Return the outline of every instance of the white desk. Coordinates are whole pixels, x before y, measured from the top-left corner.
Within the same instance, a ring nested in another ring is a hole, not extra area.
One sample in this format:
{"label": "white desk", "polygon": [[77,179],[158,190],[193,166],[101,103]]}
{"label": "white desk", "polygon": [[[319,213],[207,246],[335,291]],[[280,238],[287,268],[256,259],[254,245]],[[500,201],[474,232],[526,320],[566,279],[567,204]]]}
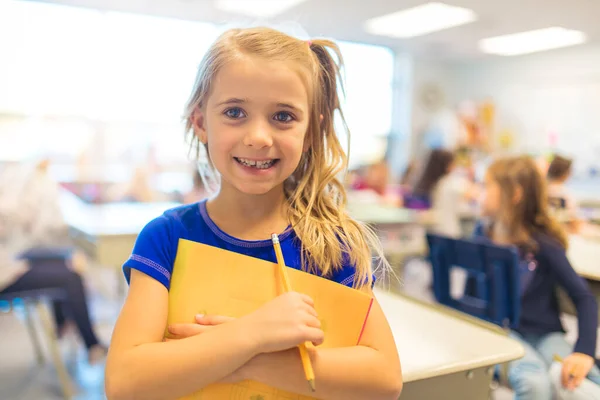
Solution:
{"label": "white desk", "polygon": [[[575,235],[569,235],[569,247],[567,253],[568,258],[575,271],[587,281],[588,285],[595,296],[600,305],[600,240],[593,239]],[[558,292],[561,311],[577,316],[577,312],[571,300],[561,287]],[[600,318],[600,308],[599,310],[599,320]]]}
{"label": "white desk", "polygon": [[423,219],[420,212],[403,208],[364,203],[348,203],[348,212],[354,219],[370,225],[403,225],[420,223]]}
{"label": "white desk", "polygon": [[123,293],[124,282],[121,272],[121,266],[130,255],[138,234],[145,225],[153,219],[160,216],[166,210],[178,206],[178,203],[132,203],[86,204],[71,193],[61,193],[61,208],[66,222],[70,229],[71,235],[77,245],[85,250],[99,265],[109,267],[116,270],[119,293]]}
{"label": "white desk", "polygon": [[425,238],[425,226],[430,223],[428,212],[364,202],[354,202],[348,204],[348,212],[351,217],[370,226],[377,234],[381,241],[387,259],[394,267],[397,275],[403,275],[402,268],[406,258],[423,256],[427,250]]}
{"label": "white desk", "polygon": [[[378,227],[387,226],[410,225],[418,224],[428,226],[435,223],[436,216],[433,210],[415,210],[369,203],[363,203],[357,202],[348,204],[348,213],[355,219],[364,223]],[[474,220],[478,218],[478,211],[472,206],[465,203],[460,207],[460,218],[463,220]]]}
{"label": "white desk", "polygon": [[495,365],[504,363],[520,358],[524,355],[524,350],[518,342],[510,338],[498,327],[454,311],[442,306],[425,304],[409,298],[376,290],[375,294],[385,313],[392,329],[401,359],[403,373],[404,387],[401,400],[417,399],[474,400],[487,399]]}
{"label": "white desk", "polygon": [[575,270],[579,275],[589,280],[600,282],[600,241],[595,240],[574,235],[569,235],[569,246],[567,254],[569,259]]}

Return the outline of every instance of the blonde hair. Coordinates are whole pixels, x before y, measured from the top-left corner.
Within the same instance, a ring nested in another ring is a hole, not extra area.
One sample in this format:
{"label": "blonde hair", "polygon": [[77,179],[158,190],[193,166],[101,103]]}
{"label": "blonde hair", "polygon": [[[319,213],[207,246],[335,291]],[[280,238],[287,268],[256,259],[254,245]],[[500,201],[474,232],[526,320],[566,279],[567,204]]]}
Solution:
{"label": "blonde hair", "polygon": [[[310,120],[306,137],[309,148],[303,155],[295,171],[284,183],[284,190],[288,203],[288,217],[293,228],[302,245],[302,266],[308,272],[329,276],[345,264],[350,263],[356,267],[354,287],[372,284],[372,249],[378,257],[381,265],[387,266],[378,238],[371,229],[349,217],[346,210],[346,193],[337,175],[347,170],[348,160],[334,128],[334,115],[337,111],[347,132],[338,96],[338,83],[341,79],[342,58],[338,47],[334,42],[322,39],[309,41],[303,41],[269,28],[260,27],[245,29],[232,29],[220,36],[210,48],[200,64],[194,88],[185,110],[186,132],[192,148],[199,158],[202,151],[206,154],[209,168],[202,168],[203,175],[216,172],[206,152],[206,146],[202,146],[194,135],[191,117],[194,110],[205,105],[212,88],[215,77],[226,63],[244,56],[253,56],[294,63],[300,67],[301,77],[308,91],[310,110]],[[330,54],[335,54],[337,61]]]}
{"label": "blonde hair", "polygon": [[[564,248],[567,248],[567,237],[560,225],[550,214],[549,210],[546,183],[535,162],[529,156],[518,156],[495,161],[488,169],[489,176],[500,185],[501,197],[500,201],[501,207],[499,218],[504,224],[514,244],[527,247],[533,250],[537,249],[537,244],[531,236],[536,233],[542,233],[548,235]],[[514,204],[515,193],[518,189],[522,191],[519,202]]]}

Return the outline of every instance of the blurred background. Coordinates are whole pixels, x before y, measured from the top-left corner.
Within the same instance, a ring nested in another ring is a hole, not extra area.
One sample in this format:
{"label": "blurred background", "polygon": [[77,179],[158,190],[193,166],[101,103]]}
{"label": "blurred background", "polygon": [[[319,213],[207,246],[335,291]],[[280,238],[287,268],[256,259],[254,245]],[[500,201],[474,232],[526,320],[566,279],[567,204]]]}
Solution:
{"label": "blurred background", "polygon": [[[527,153],[538,161],[544,173],[557,154],[572,162],[563,183],[575,205],[567,216],[558,205],[556,212],[572,233],[598,238],[600,218],[600,23],[600,2],[585,0],[450,0],[443,3],[418,0],[77,0],[35,1],[0,0],[0,165],[42,165],[48,179],[56,183],[55,199],[70,242],[82,253],[86,266],[83,270],[91,317],[102,343],[107,343],[125,291],[120,265],[127,258],[136,235],[145,223],[170,207],[203,199],[207,193],[197,175],[197,165],[185,140],[181,118],[198,64],[207,48],[221,32],[230,27],[268,24],[302,39],[323,36],[337,40],[345,60],[346,95],[343,106],[351,134],[349,175],[350,213],[378,228],[397,275],[385,281],[389,287],[432,302],[423,232],[439,224],[431,193],[415,191],[434,150],[446,150],[455,154],[455,173],[475,188],[460,198],[460,235],[467,235],[478,215],[478,189],[486,167],[495,156]],[[13,299],[0,300],[0,399],[62,399],[63,387],[53,368],[35,367],[36,352],[27,335],[27,304],[21,304],[13,314]],[[61,343],[60,354],[67,354],[67,373],[74,378],[77,398],[103,398],[102,364],[89,363],[75,336]],[[0,198],[10,191],[10,186],[0,184]]]}

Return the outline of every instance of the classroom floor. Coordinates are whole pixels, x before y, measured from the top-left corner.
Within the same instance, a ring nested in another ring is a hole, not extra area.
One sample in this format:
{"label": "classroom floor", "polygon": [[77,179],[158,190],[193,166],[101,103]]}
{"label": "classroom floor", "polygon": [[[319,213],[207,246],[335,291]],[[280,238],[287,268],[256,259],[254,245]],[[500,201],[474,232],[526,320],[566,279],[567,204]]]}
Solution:
{"label": "classroom floor", "polygon": [[[0,311],[0,329],[2,333],[0,343],[0,400],[58,400],[62,399],[55,372],[49,363],[42,367],[36,365],[34,353],[25,326],[19,320],[19,314],[10,314]],[[61,345],[67,366],[78,388],[77,400],[95,400],[104,399],[103,386],[103,365],[91,367],[86,362],[85,353],[73,337],[65,339]],[[425,301],[433,301],[433,296],[429,288],[431,278],[428,265],[418,260],[408,262],[401,283],[396,279],[388,279],[388,283],[394,290],[399,288],[408,294]],[[104,297],[94,288],[90,288],[91,311],[102,341],[108,344],[114,322],[121,305]],[[499,388],[493,392],[493,400],[512,400],[512,392],[505,388]],[[571,340],[575,340],[576,322],[574,318],[567,317],[564,321]],[[96,275],[93,279],[87,281],[98,282]]]}

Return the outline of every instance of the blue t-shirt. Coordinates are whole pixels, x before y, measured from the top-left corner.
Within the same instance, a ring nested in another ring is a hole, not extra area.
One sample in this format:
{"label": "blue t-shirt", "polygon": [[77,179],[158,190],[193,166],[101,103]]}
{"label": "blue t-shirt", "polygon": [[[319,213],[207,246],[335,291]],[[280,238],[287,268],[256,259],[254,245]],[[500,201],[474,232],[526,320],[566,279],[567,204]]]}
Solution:
{"label": "blue t-shirt", "polygon": [[[205,200],[199,203],[182,206],[165,211],[163,215],[153,220],[146,225],[138,236],[131,255],[122,267],[128,283],[129,283],[131,268],[136,269],[155,279],[169,289],[175,259],[177,252],[179,239],[184,239],[205,244],[238,253],[276,263],[276,257],[273,245],[271,240],[251,241],[237,239],[223,232],[208,216]],[[291,228],[279,235],[282,252],[287,266],[301,270],[301,242]],[[326,278],[346,286],[352,287],[356,271],[354,265],[344,264],[342,268],[335,271]]]}

